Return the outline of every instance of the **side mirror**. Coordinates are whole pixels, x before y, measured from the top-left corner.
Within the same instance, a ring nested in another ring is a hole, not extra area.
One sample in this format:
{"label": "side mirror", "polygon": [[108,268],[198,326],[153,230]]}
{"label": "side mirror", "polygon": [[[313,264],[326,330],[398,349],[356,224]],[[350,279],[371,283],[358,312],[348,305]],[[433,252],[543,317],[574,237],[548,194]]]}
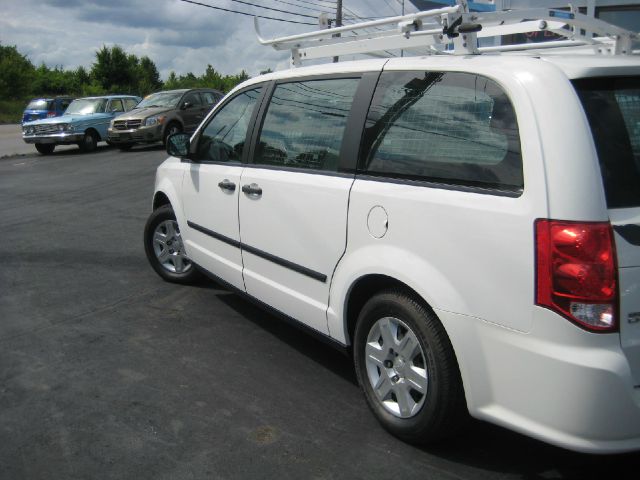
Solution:
{"label": "side mirror", "polygon": [[171,135],[167,138],[166,145],[166,150],[169,155],[176,157],[183,158],[187,158],[189,154],[190,146],[190,135],[182,133],[176,133]]}
{"label": "side mirror", "polygon": [[192,107],[192,104],[189,102],[186,101],[182,103],[181,108],[183,110],[185,110]]}

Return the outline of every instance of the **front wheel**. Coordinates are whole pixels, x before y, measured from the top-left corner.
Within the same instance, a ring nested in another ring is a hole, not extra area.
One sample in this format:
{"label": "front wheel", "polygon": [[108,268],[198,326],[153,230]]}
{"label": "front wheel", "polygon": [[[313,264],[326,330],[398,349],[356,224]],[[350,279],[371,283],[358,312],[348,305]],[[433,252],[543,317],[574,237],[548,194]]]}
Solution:
{"label": "front wheel", "polygon": [[47,155],[52,154],[55,148],[55,144],[54,144],[35,143],[35,147],[38,152],[43,155]]}
{"label": "front wheel", "polygon": [[98,139],[96,133],[90,130],[88,130],[85,134],[82,140],[79,144],[79,147],[82,152],[87,153],[94,151],[97,147]]}
{"label": "front wheel", "polygon": [[167,138],[172,135],[177,133],[181,133],[183,130],[180,124],[176,122],[172,122],[167,125],[167,126],[164,133],[162,141],[163,141],[163,145],[166,147],[167,142]]}
{"label": "front wheel", "polygon": [[185,284],[192,284],[201,277],[200,273],[186,255],[178,224],[174,213],[170,205],[164,205],[153,211],[147,221],[144,231],[144,244],[146,256],[152,267],[160,277],[171,282]]}
{"label": "front wheel", "polygon": [[403,291],[390,290],[379,293],[369,300],[362,309],[357,322],[354,341],[354,359],[357,376],[369,407],[385,429],[405,441],[416,444],[432,443],[451,436],[457,432],[468,417],[458,365],[449,339],[443,327],[434,313]]}

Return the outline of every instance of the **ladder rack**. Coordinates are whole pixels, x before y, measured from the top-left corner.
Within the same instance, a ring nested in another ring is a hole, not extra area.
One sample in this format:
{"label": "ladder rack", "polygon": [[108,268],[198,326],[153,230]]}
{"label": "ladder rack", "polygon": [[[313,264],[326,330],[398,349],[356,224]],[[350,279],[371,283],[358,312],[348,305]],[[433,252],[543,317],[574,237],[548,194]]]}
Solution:
{"label": "ladder rack", "polygon": [[[537,8],[491,12],[469,12],[466,0],[456,0],[458,5],[333,28],[265,40],[261,35],[257,17],[254,17],[254,24],[259,43],[281,50],[291,50],[291,61],[293,66],[301,66],[301,61],[356,54],[365,54],[375,56],[386,56],[385,51],[404,49],[426,49],[426,54],[445,54],[462,55],[479,54],[485,52],[504,52],[524,50],[538,50],[571,47],[574,52],[615,55],[632,55],[632,41],[640,38],[636,33],[579,13],[573,8],[568,11],[545,8]],[[564,40],[483,47],[478,47],[478,39],[505,35],[546,31],[562,36]],[[364,29],[388,27],[382,31],[359,33]]]}

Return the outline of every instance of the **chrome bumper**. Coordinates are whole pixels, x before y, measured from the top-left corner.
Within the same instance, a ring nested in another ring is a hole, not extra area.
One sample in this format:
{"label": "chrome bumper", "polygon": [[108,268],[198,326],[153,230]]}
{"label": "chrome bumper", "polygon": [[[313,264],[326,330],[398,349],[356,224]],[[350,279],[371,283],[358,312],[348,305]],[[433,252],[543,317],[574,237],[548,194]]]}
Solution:
{"label": "chrome bumper", "polygon": [[81,142],[85,134],[82,132],[78,133],[76,132],[74,133],[63,132],[59,133],[42,135],[23,135],[23,139],[26,143],[31,144],[39,143],[46,144],[53,144],[76,143]]}
{"label": "chrome bumper", "polygon": [[113,144],[117,145],[118,144],[143,143],[149,143],[159,141],[162,139],[162,125],[156,125],[147,127],[143,126],[137,129],[122,130],[118,130],[110,128],[108,130],[108,141]]}

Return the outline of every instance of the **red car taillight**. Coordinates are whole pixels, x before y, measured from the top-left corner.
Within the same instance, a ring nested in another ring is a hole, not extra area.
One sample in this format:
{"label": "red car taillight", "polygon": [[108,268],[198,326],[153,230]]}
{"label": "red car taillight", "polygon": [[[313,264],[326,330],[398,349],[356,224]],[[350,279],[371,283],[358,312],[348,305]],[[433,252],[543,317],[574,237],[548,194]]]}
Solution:
{"label": "red car taillight", "polygon": [[48,112],[47,113],[47,118],[55,117],[56,116],[56,112],[54,111],[50,111]]}
{"label": "red car taillight", "polygon": [[618,326],[617,320],[618,290],[614,240],[611,225],[607,222],[578,222],[538,219],[535,223],[536,255],[536,304],[551,309],[587,330],[599,332],[609,332],[616,331]]}

